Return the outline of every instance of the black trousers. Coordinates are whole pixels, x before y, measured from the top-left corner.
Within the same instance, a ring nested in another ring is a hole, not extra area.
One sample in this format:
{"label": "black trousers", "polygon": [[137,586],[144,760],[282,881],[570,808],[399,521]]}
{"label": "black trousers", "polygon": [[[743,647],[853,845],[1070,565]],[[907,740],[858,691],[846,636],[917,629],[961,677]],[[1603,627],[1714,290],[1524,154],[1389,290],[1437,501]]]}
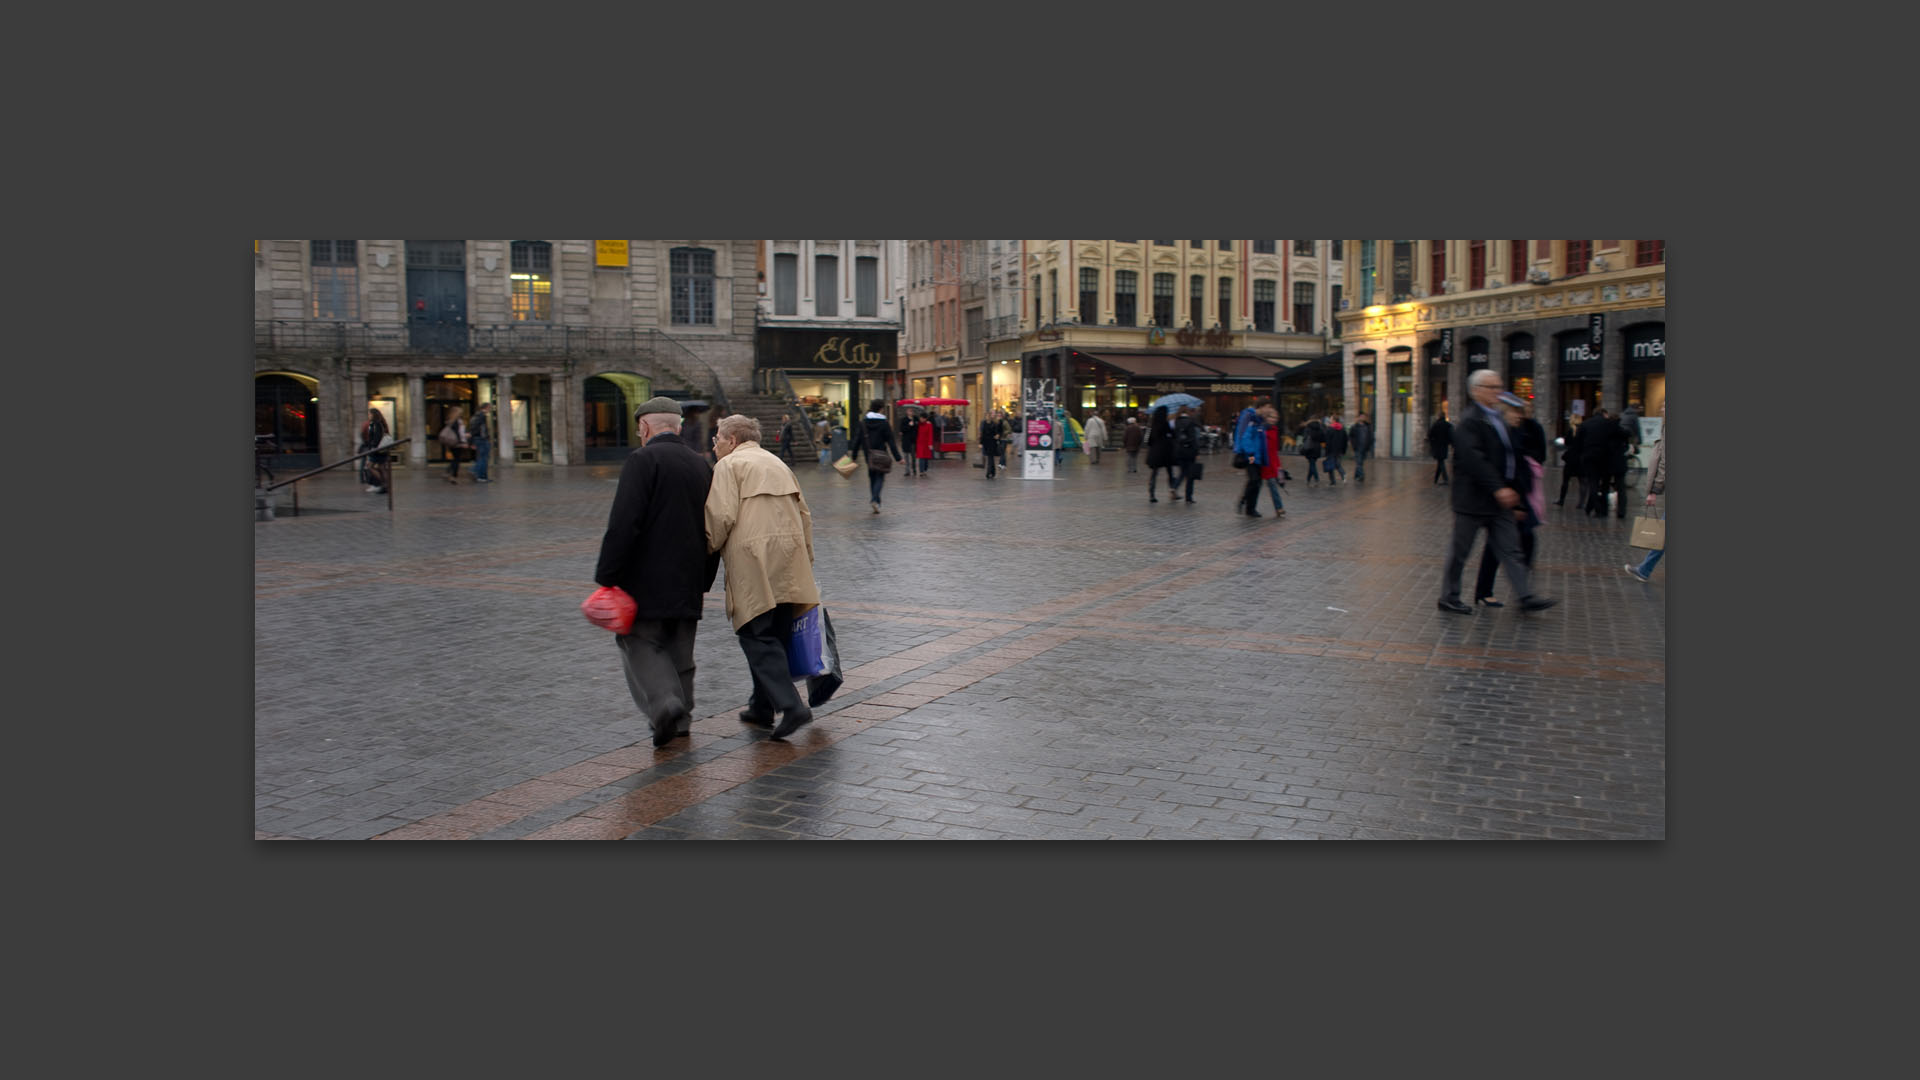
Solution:
{"label": "black trousers", "polygon": [[690,729],[695,670],[694,649],[698,620],[635,620],[629,633],[614,638],[622,654],[624,673],[632,696],[656,733],[667,729],[683,733]]}
{"label": "black trousers", "polygon": [[1439,484],[1449,483],[1446,465],[1446,458],[1436,458],[1436,468],[1434,478],[1434,483]]}
{"label": "black trousers", "polygon": [[[1492,545],[1484,545],[1473,595],[1475,600],[1492,597],[1498,564]],[[1536,524],[1529,511],[1527,523],[1517,522],[1521,560],[1529,568],[1533,566],[1536,547]]]}
{"label": "black trousers", "polygon": [[1178,482],[1172,465],[1149,467],[1149,491],[1150,497],[1154,496],[1160,472],[1162,469],[1166,470],[1170,497],[1177,497],[1177,490]]}
{"label": "black trousers", "polygon": [[[1579,476],[1578,468],[1571,466],[1563,466],[1562,475],[1562,482],[1557,499],[1556,505],[1564,503],[1568,488]],[[1584,484],[1580,490],[1584,491]]]}
{"label": "black trousers", "polygon": [[1524,599],[1531,595],[1529,569],[1520,556],[1518,527],[1510,511],[1502,511],[1492,515],[1467,514],[1456,511],[1443,580],[1443,598],[1458,602],[1465,563],[1476,534],[1484,529],[1488,534],[1486,542],[1501,566],[1505,569],[1517,597]]}
{"label": "black trousers", "polygon": [[736,634],[751,674],[752,690],[748,709],[762,715],[770,715],[777,711],[805,710],[805,706],[797,691],[789,670],[786,647],[793,621],[793,605],[783,603],[759,614],[742,626]]}
{"label": "black trousers", "polygon": [[1258,463],[1250,462],[1243,470],[1245,477],[1245,483],[1239,505],[1243,514],[1257,512],[1257,506],[1262,484],[1261,467]]}

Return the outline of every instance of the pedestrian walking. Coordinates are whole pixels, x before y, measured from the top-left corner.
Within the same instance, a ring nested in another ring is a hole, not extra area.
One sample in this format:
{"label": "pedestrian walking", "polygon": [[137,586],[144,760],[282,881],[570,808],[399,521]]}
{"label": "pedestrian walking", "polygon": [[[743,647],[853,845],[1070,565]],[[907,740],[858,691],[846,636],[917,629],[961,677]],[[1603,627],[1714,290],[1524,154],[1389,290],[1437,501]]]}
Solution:
{"label": "pedestrian walking", "polygon": [[1581,505],[1585,506],[1588,490],[1582,467],[1584,445],[1583,424],[1576,424],[1569,437],[1565,440],[1561,455],[1562,471],[1562,482],[1555,506],[1563,506],[1569,485],[1576,481]]}
{"label": "pedestrian walking", "polygon": [[[1544,433],[1538,424],[1524,414],[1525,402],[1509,391],[1499,394],[1500,413],[1522,456],[1521,467],[1514,470],[1514,488],[1521,496],[1520,504],[1512,512],[1518,533],[1520,557],[1530,570],[1535,564],[1536,530],[1541,522],[1533,507],[1535,486],[1542,482],[1540,465],[1544,456]],[[1474,604],[1497,608],[1505,605],[1493,596],[1498,563],[1491,543],[1483,546],[1474,591]]]}
{"label": "pedestrian walking", "polygon": [[478,407],[470,433],[474,451],[472,474],[476,483],[488,483],[493,442],[492,432],[493,404],[487,403]]}
{"label": "pedestrian walking", "polygon": [[1344,427],[1338,419],[1330,417],[1326,425],[1324,474],[1330,486],[1338,482],[1335,478],[1336,472],[1342,480],[1345,476],[1342,458],[1348,447],[1348,436]]}
{"label": "pedestrian walking", "polygon": [[1583,515],[1596,515],[1604,517],[1607,511],[1607,495],[1612,472],[1612,461],[1614,445],[1620,434],[1617,424],[1606,410],[1597,408],[1591,418],[1581,425],[1582,435]]}
{"label": "pedestrian walking", "polygon": [[1430,454],[1436,461],[1436,467],[1433,483],[1444,486],[1449,484],[1447,465],[1447,458],[1452,449],[1454,432],[1453,428],[1443,411],[1429,428],[1428,437]]}
{"label": "pedestrian walking", "polygon": [[885,402],[875,398],[856,431],[852,450],[856,460],[863,451],[867,459],[871,510],[875,515],[881,512],[882,491],[887,474],[891,471],[895,462],[901,459],[899,444],[894,439],[893,431],[884,413]]}
{"label": "pedestrian walking", "polygon": [[[1663,400],[1660,410],[1662,421],[1659,437],[1654,446],[1652,459],[1648,468],[1649,483],[1645,503],[1646,507],[1654,507],[1657,497],[1664,494],[1666,472],[1665,435],[1667,431],[1667,405]],[[1638,565],[1627,564],[1623,567],[1629,574],[1644,582],[1649,580],[1652,572],[1664,557],[1664,541],[1662,547],[1650,550]]]}
{"label": "pedestrian walking", "polygon": [[1004,408],[1000,408],[995,410],[1000,420],[1003,436],[999,445],[999,462],[1001,471],[1006,471],[1008,467],[1009,453],[1013,438],[1013,423],[1010,412]]}
{"label": "pedestrian walking", "polygon": [[[1240,411],[1235,420],[1229,442],[1229,448],[1236,456],[1237,461],[1241,455],[1251,456],[1246,447],[1249,430],[1260,422],[1259,410],[1271,400],[1262,395]],[[1244,491],[1242,496],[1236,503],[1236,513],[1243,512],[1247,499]],[[1244,477],[1247,483],[1247,491],[1254,491],[1257,487],[1252,476]],[[1239,467],[1251,469],[1251,465]]]}
{"label": "pedestrian walking", "polygon": [[1149,503],[1158,503],[1155,491],[1160,469],[1167,469],[1170,498],[1175,494],[1173,438],[1173,429],[1167,406],[1161,405],[1154,409],[1148,425],[1148,430],[1145,441],[1149,476]]}
{"label": "pedestrian walking", "polygon": [[1122,447],[1126,455],[1128,474],[1137,474],[1140,452],[1146,433],[1146,427],[1140,423],[1137,417],[1129,416],[1122,432]]}
{"label": "pedestrian walking", "polygon": [[1301,455],[1308,461],[1308,467],[1305,482],[1310,485],[1317,482],[1320,476],[1317,466],[1318,460],[1323,452],[1325,444],[1325,431],[1318,419],[1308,419],[1299,433],[1298,443]]}
{"label": "pedestrian walking", "polygon": [[459,468],[463,456],[470,448],[469,434],[460,408],[455,406],[451,410],[445,423],[438,435],[438,440],[446,448],[449,462],[448,481],[457,485]]}
{"label": "pedestrian walking", "polygon": [[[373,451],[390,444],[392,440],[384,415],[377,407],[370,407],[368,419],[361,432],[360,452]],[[385,453],[374,453],[365,458],[366,493],[384,493],[390,483],[390,455]]]}
{"label": "pedestrian walking", "polygon": [[[1174,430],[1173,448],[1174,464],[1178,467],[1180,480],[1184,482],[1186,504],[1194,504],[1193,485],[1200,470],[1197,464],[1200,440],[1200,426],[1187,407],[1182,406],[1173,424]],[[1170,480],[1170,495],[1175,494],[1171,486],[1175,481]]]}
{"label": "pedestrian walking", "polygon": [[1263,482],[1272,496],[1275,516],[1283,514],[1278,478],[1280,474],[1277,414],[1269,404],[1256,409],[1250,406],[1251,415],[1236,421],[1236,435],[1233,445],[1234,454],[1246,456],[1244,485],[1235,513],[1256,517],[1262,516],[1257,508]]}
{"label": "pedestrian walking", "polygon": [[922,418],[915,432],[915,439],[913,446],[915,460],[914,466],[920,476],[926,476],[935,452],[935,445],[940,436],[940,420],[934,416],[927,416]]}
{"label": "pedestrian walking", "polygon": [[795,462],[792,448],[795,432],[793,420],[789,417],[783,421],[779,436],[778,446],[780,459],[790,465]]}
{"label": "pedestrian walking", "polygon": [[1453,432],[1455,471],[1462,481],[1450,497],[1455,517],[1443,574],[1443,594],[1437,605],[1442,611],[1470,615],[1474,608],[1460,601],[1461,578],[1475,535],[1483,530],[1524,611],[1538,611],[1552,606],[1558,601],[1532,593],[1528,567],[1520,558],[1518,530],[1513,514],[1523,497],[1515,488],[1517,473],[1527,468],[1515,434],[1511,432],[1498,408],[1502,381],[1498,373],[1484,368],[1469,375],[1468,388],[1472,403]]}
{"label": "pedestrian walking", "polygon": [[1084,426],[1084,443],[1092,465],[1099,464],[1101,451],[1105,446],[1108,436],[1107,425],[1097,411],[1090,415]]}
{"label": "pedestrian walking", "polygon": [[[917,447],[917,436],[920,426],[926,422],[919,414],[918,407],[908,406],[898,425],[898,446],[913,448]],[[917,465],[910,454],[905,463],[905,475],[910,478],[917,476]]]}
{"label": "pedestrian walking", "polygon": [[714,467],[681,439],[682,417],[677,401],[655,396],[637,407],[635,419],[641,446],[630,452],[623,465],[593,577],[597,585],[622,589],[637,606],[630,631],[615,638],[630,694],[650,726],[655,748],[689,733],[694,703],[695,639],[705,594],[716,576],[719,558],[709,554],[705,512]]}
{"label": "pedestrian walking", "polygon": [[[715,437],[716,466],[705,506],[706,551],[719,554],[725,565],[725,607],[750,671],[753,692],[739,720],[754,727],[772,727],[772,737],[782,740],[813,720],[812,712],[797,692],[788,668],[787,647],[793,620],[821,602],[812,569],[814,558],[810,512],[792,471],[760,446],[760,425],[754,417],[736,414],[719,421]],[[877,416],[883,439],[892,444],[892,430],[881,410],[885,403],[876,400],[867,422]]]}
{"label": "pedestrian walking", "polygon": [[1000,452],[1000,442],[1005,437],[1004,424],[1000,419],[997,410],[981,422],[979,430],[979,442],[987,479],[996,478],[996,468]]}
{"label": "pedestrian walking", "polygon": [[1374,443],[1374,433],[1368,414],[1360,413],[1349,430],[1350,441],[1355,460],[1354,478],[1355,482],[1364,482],[1365,477],[1364,468],[1365,462],[1372,452]]}

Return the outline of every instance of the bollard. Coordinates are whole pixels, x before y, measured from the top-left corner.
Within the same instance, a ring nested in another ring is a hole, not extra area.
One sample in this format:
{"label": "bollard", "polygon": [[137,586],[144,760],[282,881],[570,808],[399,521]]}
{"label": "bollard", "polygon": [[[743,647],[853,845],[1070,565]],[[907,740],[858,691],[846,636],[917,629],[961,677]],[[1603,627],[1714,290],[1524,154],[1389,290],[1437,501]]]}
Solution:
{"label": "bollard", "polygon": [[274,494],[258,487],[255,491],[255,521],[275,521],[275,498]]}

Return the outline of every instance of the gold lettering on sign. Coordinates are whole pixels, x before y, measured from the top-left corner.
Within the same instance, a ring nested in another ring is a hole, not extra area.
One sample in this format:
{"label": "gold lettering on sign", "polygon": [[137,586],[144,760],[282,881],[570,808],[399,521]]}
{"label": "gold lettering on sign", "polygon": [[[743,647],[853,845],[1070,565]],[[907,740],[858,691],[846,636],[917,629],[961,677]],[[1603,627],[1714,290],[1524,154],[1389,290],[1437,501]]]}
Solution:
{"label": "gold lettering on sign", "polygon": [[1210,385],[1210,392],[1217,393],[1253,393],[1253,388],[1251,384],[1241,383],[1216,383]]}
{"label": "gold lettering on sign", "polygon": [[833,337],[821,346],[813,356],[813,363],[821,365],[843,365],[864,368],[878,368],[881,357],[877,351],[871,349],[864,343],[856,344],[850,354],[846,347],[851,338]]}

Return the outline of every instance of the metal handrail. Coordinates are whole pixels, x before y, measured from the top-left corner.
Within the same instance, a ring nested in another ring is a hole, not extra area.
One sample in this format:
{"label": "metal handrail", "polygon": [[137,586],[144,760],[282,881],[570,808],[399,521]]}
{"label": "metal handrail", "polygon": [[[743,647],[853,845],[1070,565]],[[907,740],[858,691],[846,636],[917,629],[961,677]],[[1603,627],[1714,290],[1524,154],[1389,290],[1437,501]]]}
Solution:
{"label": "metal handrail", "polygon": [[776,375],[782,391],[783,408],[805,440],[808,448],[809,456],[817,456],[818,450],[812,435],[812,425],[798,404],[798,397],[785,370],[776,368],[770,370],[769,384]]}
{"label": "metal handrail", "polygon": [[[350,457],[309,471],[282,481],[275,482],[258,490],[271,493],[282,487],[296,484],[300,481],[346,464],[350,464],[375,454],[391,453],[396,448],[412,441],[412,436],[398,439],[384,447],[380,447],[361,452]],[[391,477],[385,486],[389,512],[393,510],[393,499]],[[293,516],[299,516],[298,487],[293,490]]]}
{"label": "metal handrail", "polygon": [[706,373],[712,385],[714,402],[721,413],[731,413],[732,410],[719,377],[705,361],[668,334],[653,328],[648,328],[647,332],[654,341],[663,340]]}

